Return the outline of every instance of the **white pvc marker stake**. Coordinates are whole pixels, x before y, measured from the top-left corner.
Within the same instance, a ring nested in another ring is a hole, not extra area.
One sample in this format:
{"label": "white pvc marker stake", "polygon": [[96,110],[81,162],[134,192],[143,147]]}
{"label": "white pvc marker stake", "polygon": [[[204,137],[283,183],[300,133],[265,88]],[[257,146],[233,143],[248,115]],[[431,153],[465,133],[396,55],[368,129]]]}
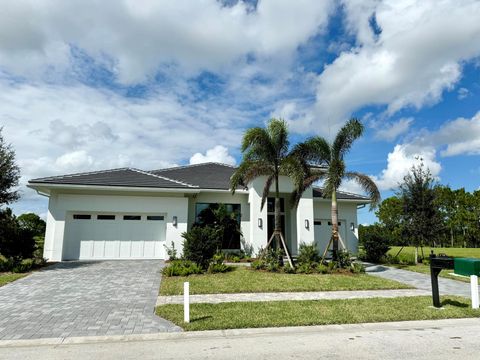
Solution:
{"label": "white pvc marker stake", "polygon": [[189,287],[189,282],[184,282],[184,322],[189,323],[190,321],[190,306]]}
{"label": "white pvc marker stake", "polygon": [[470,278],[471,288],[471,292],[472,308],[474,309],[478,309],[479,307],[479,295],[478,280],[478,276],[476,275],[471,275]]}

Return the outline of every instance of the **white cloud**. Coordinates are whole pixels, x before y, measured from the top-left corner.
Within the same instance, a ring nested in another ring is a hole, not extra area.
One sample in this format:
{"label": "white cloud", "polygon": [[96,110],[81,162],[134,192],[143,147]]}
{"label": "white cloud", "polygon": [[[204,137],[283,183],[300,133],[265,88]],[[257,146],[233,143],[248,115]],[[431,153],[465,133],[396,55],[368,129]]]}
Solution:
{"label": "white cloud", "polygon": [[[419,108],[440,101],[443,91],[452,89],[460,78],[463,62],[478,57],[480,53],[480,2],[473,0],[446,0],[442,1],[430,0],[419,1],[409,0],[396,0],[370,1],[344,0],[347,26],[355,36],[357,45],[348,51],[343,51],[318,77],[315,106],[311,109],[312,113],[296,124],[297,131],[307,131],[314,124],[319,132],[327,133],[329,127],[339,126],[356,110],[367,105],[387,105],[386,115],[390,115],[405,107]],[[370,20],[374,14],[381,34],[374,34],[370,25]]]}
{"label": "white cloud", "polygon": [[375,137],[379,139],[390,141],[394,140],[399,136],[406,133],[409,129],[412,122],[413,122],[413,118],[403,118],[393,123],[389,124],[381,125],[381,128],[376,131]]}
{"label": "white cloud", "polygon": [[180,65],[184,71],[191,72],[204,69],[218,71],[233,64],[235,60],[250,54],[266,58],[294,53],[298,46],[323,29],[333,8],[333,1],[300,0],[293,2],[289,0],[260,0],[255,10],[241,0],[232,6],[225,6],[219,1],[212,0],[196,1],[105,0],[100,2],[92,0],[42,0],[4,2],[0,14],[0,64],[16,74],[31,75],[36,72],[49,72],[53,69],[60,70],[69,67],[70,45],[81,48],[116,73],[120,81],[125,83],[140,82],[155,74],[161,66]]}
{"label": "white cloud", "polygon": [[221,145],[216,146],[207,150],[205,154],[199,153],[195,153],[190,159],[190,164],[197,164],[209,162],[215,162],[222,163],[235,166],[236,162],[235,158],[230,155],[227,148]]}
{"label": "white cloud", "polygon": [[462,87],[458,89],[457,94],[458,94],[457,97],[459,100],[462,100],[466,98],[471,95],[469,90],[466,88]]}
{"label": "white cloud", "polygon": [[388,159],[387,168],[383,170],[379,176],[373,178],[380,190],[388,190],[397,188],[399,184],[403,181],[404,176],[407,175],[413,165],[419,165],[421,161],[430,171],[432,175],[437,178],[441,170],[441,166],[440,163],[436,161],[436,150],[432,147],[422,147],[411,144],[399,144],[394,147],[393,151],[388,154]]}

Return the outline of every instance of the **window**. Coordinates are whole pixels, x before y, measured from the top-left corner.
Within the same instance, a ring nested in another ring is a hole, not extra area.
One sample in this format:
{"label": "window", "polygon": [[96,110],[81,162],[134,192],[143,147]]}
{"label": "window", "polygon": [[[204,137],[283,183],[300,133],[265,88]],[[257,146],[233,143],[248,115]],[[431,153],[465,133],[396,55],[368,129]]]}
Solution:
{"label": "window", "polygon": [[115,215],[97,215],[97,220],[115,220]]}
{"label": "window", "polygon": [[322,225],[322,222],[320,221],[314,221],[314,225]]}
{"label": "window", "polygon": [[230,204],[208,203],[196,203],[195,212],[195,222],[194,226],[204,227],[215,223],[216,219],[215,211],[222,205],[224,206],[228,214],[234,214],[236,216],[224,218],[223,222],[226,229],[225,233],[223,234],[222,245],[222,249],[240,249],[240,240],[241,204]]}
{"label": "window", "polygon": [[123,220],[141,220],[141,216],[139,215],[124,215],[123,218]]}
{"label": "window", "polygon": [[[274,213],[275,211],[275,198],[269,197],[267,200],[267,212],[270,213]],[[285,205],[284,198],[280,198],[280,209],[281,213],[284,213],[285,211]]]}
{"label": "window", "polygon": [[83,214],[74,214],[73,217],[73,219],[80,220],[89,220],[91,219],[91,215]]}
{"label": "window", "polygon": [[150,221],[162,221],[164,220],[164,216],[159,216],[154,215],[150,216],[147,216],[147,220]]}
{"label": "window", "polygon": [[[332,226],[332,222],[330,220],[328,223],[329,226]],[[338,225],[341,226],[341,222],[338,222]]]}

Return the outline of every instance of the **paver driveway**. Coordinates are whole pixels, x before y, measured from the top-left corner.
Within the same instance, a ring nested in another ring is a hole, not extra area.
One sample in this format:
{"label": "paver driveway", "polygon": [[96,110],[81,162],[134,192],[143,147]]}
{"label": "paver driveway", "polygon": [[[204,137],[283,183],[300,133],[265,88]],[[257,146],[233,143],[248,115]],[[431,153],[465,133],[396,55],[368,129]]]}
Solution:
{"label": "paver driveway", "polygon": [[133,261],[66,262],[57,264],[0,288],[0,339],[16,339],[77,336],[138,334],[171,331],[181,330],[171,323],[154,315],[154,307],[158,293],[161,276],[160,271],[164,263],[157,260],[138,260]]}

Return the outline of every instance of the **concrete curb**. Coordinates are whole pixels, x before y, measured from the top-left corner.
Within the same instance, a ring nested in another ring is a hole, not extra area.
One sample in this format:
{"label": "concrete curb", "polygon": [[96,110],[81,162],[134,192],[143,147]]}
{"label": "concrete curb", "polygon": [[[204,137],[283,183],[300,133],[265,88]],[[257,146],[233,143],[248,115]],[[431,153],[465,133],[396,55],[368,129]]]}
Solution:
{"label": "concrete curb", "polygon": [[290,327],[234,329],[222,330],[198,331],[175,333],[140,334],[128,335],[75,337],[35,339],[27,340],[4,340],[0,341],[0,348],[17,347],[46,346],[57,346],[96,343],[130,342],[163,340],[168,341],[174,341],[180,339],[217,338],[252,337],[270,334],[279,335],[277,336],[296,334],[298,335],[311,333],[340,332],[344,333],[353,332],[360,330],[373,331],[392,331],[406,329],[415,329],[419,330],[433,328],[437,329],[446,326],[450,327],[461,326],[478,326],[479,318],[461,318],[459,319],[452,319],[430,320],[374,323],[308,326]]}

